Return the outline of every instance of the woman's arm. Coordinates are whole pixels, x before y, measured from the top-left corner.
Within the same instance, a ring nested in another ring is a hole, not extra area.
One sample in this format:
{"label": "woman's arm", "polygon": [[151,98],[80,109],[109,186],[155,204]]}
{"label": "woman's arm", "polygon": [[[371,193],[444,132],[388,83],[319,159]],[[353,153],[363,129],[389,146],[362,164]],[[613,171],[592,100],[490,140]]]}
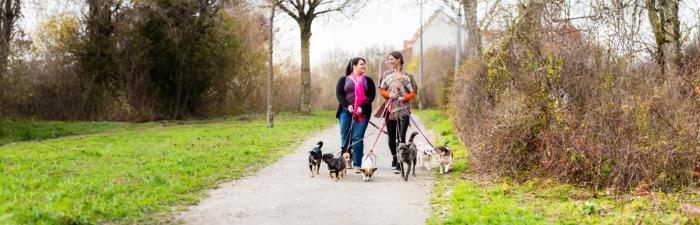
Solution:
{"label": "woman's arm", "polygon": [[371,102],[373,102],[376,96],[376,87],[374,82],[371,78],[367,77],[366,76],[367,83],[368,88],[366,96],[371,104]]}
{"label": "woman's arm", "polygon": [[416,94],[416,92],[414,91],[412,92],[411,92],[403,94],[403,99],[404,101],[408,101],[412,99]]}
{"label": "woman's arm", "polygon": [[385,89],[384,88],[380,88],[380,94],[386,99],[388,99],[390,97],[390,93]]}
{"label": "woman's arm", "polygon": [[342,106],[344,107],[348,105],[349,105],[345,97],[345,92],[344,88],[345,84],[345,78],[343,75],[338,81],[336,85],[336,95],[337,99]]}

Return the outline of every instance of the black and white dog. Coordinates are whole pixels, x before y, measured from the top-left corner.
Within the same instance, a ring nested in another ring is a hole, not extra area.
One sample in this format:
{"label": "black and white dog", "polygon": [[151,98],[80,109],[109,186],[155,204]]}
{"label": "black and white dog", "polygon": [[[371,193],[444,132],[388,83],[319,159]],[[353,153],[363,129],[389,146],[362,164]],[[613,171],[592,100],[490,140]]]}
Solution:
{"label": "black and white dog", "polygon": [[323,141],[319,141],[317,144],[318,146],[313,148],[309,153],[309,167],[311,171],[311,177],[314,177],[314,174],[319,174],[319,170],[321,165],[322,157],[322,151],[321,149],[323,145]]}
{"label": "black and white dog", "polygon": [[337,181],[344,176],[346,172],[346,168],[345,161],[341,156],[337,158],[332,154],[328,153],[322,156],[322,160],[327,164],[329,172],[331,178],[336,180]]}
{"label": "black and white dog", "polygon": [[442,146],[439,146],[435,149],[438,155],[439,160],[440,164],[440,173],[444,174],[450,171],[452,163],[454,159],[454,156],[452,150],[446,145]]}

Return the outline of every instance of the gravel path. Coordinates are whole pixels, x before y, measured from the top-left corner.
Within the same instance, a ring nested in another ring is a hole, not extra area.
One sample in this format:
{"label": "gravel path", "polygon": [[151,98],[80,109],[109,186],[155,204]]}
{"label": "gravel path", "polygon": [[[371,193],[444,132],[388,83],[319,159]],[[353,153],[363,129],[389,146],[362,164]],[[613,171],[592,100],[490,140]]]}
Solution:
{"label": "gravel path", "polygon": [[[220,224],[339,224],[399,224],[404,225],[423,224],[430,213],[429,201],[434,177],[433,173],[417,168],[416,177],[411,177],[405,182],[390,170],[391,155],[387,145],[386,135],[382,134],[375,150],[379,167],[373,182],[363,182],[361,174],[350,173],[338,183],[330,179],[325,163],[321,166],[320,174],[312,178],[308,168],[308,151],[314,147],[320,139],[324,142],[323,153],[336,152],[340,147],[339,127],[336,125],[304,141],[293,154],[285,156],[275,163],[261,170],[254,175],[224,184],[220,188],[209,191],[208,197],[186,211],[176,215],[177,220],[185,224],[205,224],[209,225]],[[365,151],[369,150],[376,137],[376,133],[365,140]],[[415,138],[415,142],[426,142],[420,134]],[[366,134],[378,131],[370,125]],[[375,124],[381,126],[383,121],[373,120]],[[432,139],[431,132],[421,127],[427,134]],[[414,130],[413,125],[409,130],[407,136]]]}

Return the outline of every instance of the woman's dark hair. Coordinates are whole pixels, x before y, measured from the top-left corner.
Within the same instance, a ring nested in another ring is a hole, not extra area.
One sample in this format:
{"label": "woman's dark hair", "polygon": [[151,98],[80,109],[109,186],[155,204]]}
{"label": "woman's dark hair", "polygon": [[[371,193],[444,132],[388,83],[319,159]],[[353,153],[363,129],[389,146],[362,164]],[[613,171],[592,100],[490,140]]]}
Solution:
{"label": "woman's dark hair", "polygon": [[400,65],[403,66],[404,64],[404,59],[401,53],[402,52],[396,51],[394,51],[389,54],[390,55],[394,58],[397,59],[401,60],[400,61]]}
{"label": "woman's dark hair", "polygon": [[351,59],[346,69],[346,75],[350,75],[353,71],[353,66],[356,66],[359,62],[361,60],[365,62],[367,61],[363,58],[357,57]]}

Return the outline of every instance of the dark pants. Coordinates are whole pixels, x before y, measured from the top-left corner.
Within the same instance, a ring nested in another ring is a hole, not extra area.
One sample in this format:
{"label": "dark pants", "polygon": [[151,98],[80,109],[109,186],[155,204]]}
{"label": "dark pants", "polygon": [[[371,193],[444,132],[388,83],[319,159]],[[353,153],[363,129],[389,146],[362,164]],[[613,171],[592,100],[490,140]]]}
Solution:
{"label": "dark pants", "polygon": [[[389,146],[392,156],[392,167],[398,167],[397,158],[397,147],[399,143],[405,143],[406,139],[407,128],[408,128],[410,122],[409,120],[409,116],[407,115],[398,120],[388,120],[387,118],[386,125],[387,123],[388,141]],[[398,144],[397,142],[397,136],[398,137]]]}

